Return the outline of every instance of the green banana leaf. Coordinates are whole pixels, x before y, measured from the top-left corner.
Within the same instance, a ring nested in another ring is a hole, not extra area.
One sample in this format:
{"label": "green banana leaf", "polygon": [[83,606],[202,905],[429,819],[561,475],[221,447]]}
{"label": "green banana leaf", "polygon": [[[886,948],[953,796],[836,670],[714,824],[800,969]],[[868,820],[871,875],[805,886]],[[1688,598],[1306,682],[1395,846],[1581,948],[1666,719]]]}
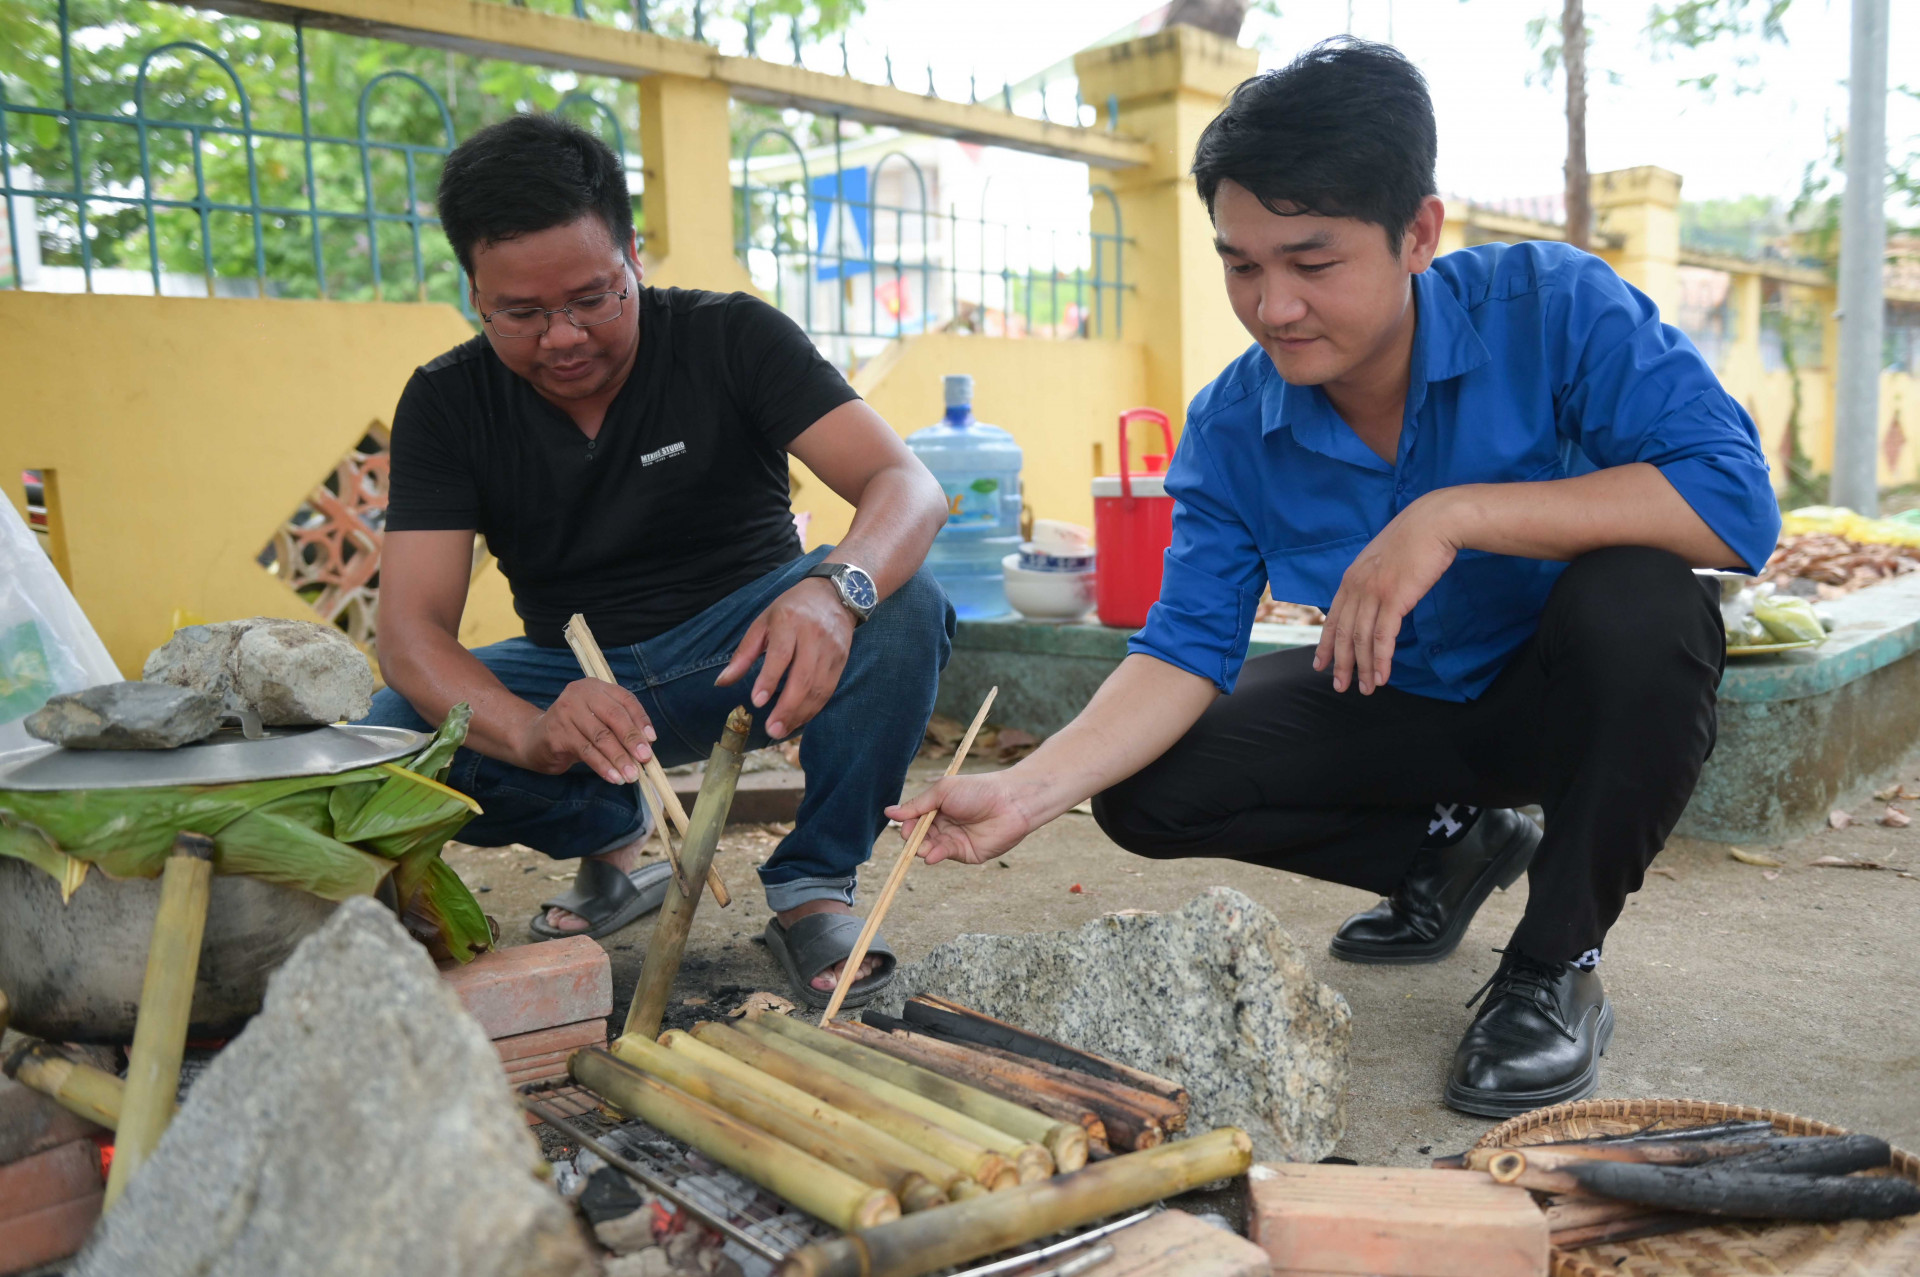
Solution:
{"label": "green banana leaf", "polygon": [[215,872],[244,874],[298,888],[330,900],[372,894],[391,876],[400,912],[417,935],[463,962],[492,945],[487,920],[463,882],[439,857],[443,847],[479,810],[478,803],[441,783],[471,721],[470,708],[456,705],[430,743],[408,763],[362,768],[337,775],[288,778],[229,785],[86,791],[0,791],[0,853],[33,865],[59,881],[68,899],[92,866],[116,878],[158,876],[179,832],[191,830],[215,839]]}

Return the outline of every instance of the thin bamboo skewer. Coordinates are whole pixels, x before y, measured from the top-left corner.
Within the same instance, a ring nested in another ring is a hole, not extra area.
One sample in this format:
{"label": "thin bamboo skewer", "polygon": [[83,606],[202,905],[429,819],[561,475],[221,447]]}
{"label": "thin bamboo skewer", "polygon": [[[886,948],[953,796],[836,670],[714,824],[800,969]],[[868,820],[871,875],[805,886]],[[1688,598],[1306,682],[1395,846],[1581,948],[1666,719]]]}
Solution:
{"label": "thin bamboo skewer", "polygon": [[[598,681],[619,685],[583,614],[574,614],[564,629],[563,634],[586,675]],[[654,808],[658,820],[671,820],[683,838],[687,837],[690,821],[657,759],[650,757],[642,765],[645,780],[650,786],[657,801]],[[717,904],[724,908],[730,905],[730,894],[715,869],[709,867],[707,882]],[[660,836],[676,880],[682,878],[681,866],[663,829]],[[636,789],[644,803],[648,793],[648,786],[636,780]],[[691,894],[690,883],[681,885]]]}
{"label": "thin bamboo skewer", "polygon": [[1056,1167],[1050,1153],[1037,1143],[1029,1143],[906,1088],[897,1085],[781,1033],[763,1022],[747,1021],[737,1026],[743,1034],[792,1058],[813,1071],[836,1078],[898,1108],[921,1117],[1005,1158],[1017,1171],[1020,1183],[1031,1183],[1051,1177]]}
{"label": "thin bamboo skewer", "polygon": [[696,1024],[692,1031],[696,1039],[858,1117],[958,1169],[987,1188],[1012,1188],[1018,1184],[1018,1171],[999,1154],[965,1138],[919,1114],[909,1112],[835,1076],[814,1070],[792,1057],[729,1027],[712,1021]]}
{"label": "thin bamboo skewer", "polygon": [[[852,951],[842,965],[842,972],[820,1021],[822,1025],[830,1023],[839,1012],[880,926],[938,812],[936,807],[921,817],[891,871],[883,889],[860,932]],[[945,774],[948,779],[958,773],[997,695],[997,684],[989,690],[958,748]]]}

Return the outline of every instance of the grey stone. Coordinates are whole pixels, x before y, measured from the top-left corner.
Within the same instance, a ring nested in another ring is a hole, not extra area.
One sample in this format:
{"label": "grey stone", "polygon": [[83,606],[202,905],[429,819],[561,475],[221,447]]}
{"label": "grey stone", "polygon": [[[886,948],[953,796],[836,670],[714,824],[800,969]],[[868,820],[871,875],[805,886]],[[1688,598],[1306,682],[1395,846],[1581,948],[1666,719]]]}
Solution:
{"label": "grey stone", "polygon": [[219,724],[220,705],[214,698],[200,692],[160,683],[122,682],[94,686],[79,692],[55,695],[25,720],[25,729],[35,738],[73,749],[171,749],[209,736]]}
{"label": "grey stone", "polygon": [[1315,1161],[1331,1152],[1344,1130],[1351,1014],[1344,997],[1313,977],[1304,952],[1268,910],[1238,891],[1216,886],[1174,913],[1121,913],[1094,919],[1075,931],[1018,935],[962,935],[901,968],[900,977],[875,1002],[876,1009],[898,1015],[907,996],[923,993],[944,997],[1039,1034],[1182,1083],[1191,1095],[1190,1134],[1230,1124],[1247,1130],[1261,1160]]}
{"label": "grey stone", "polygon": [[368,713],[375,682],[367,659],[340,630],[320,623],[279,618],[258,618],[183,628],[147,658],[143,678],[201,690],[217,698],[228,712],[252,708],[266,726],[299,726],[358,720]]}
{"label": "grey stone", "polygon": [[70,1272],[77,1277],[379,1277],[584,1277],[596,1271],[571,1210],[539,1175],[545,1164],[508,1087],[498,1056],[480,1028],[443,984],[425,952],[386,910],[368,898],[345,901],[321,930],[303,942],[272,979],[263,1011],[202,1073],[177,1117]]}

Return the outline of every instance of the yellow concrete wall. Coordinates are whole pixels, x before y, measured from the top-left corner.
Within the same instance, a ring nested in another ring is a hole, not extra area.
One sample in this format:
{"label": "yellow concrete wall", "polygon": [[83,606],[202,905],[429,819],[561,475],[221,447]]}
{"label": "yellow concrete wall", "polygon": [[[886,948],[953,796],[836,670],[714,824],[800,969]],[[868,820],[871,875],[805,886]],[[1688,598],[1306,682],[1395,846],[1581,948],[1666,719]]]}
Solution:
{"label": "yellow concrete wall", "polygon": [[[929,334],[898,341],[855,376],[854,386],[903,437],[943,417],[942,376],[963,373],[975,377],[976,416],[1011,432],[1024,450],[1023,471],[1027,502],[1037,517],[1065,519],[1092,526],[1091,480],[1095,474],[1097,444],[1101,469],[1117,471],[1115,429],[1119,412],[1140,405],[1160,407],[1178,422],[1180,405],[1151,403],[1147,397],[1144,351],[1137,343],[1118,341],[1063,341]],[[851,521],[851,508],[795,460],[793,467],[795,511],[811,511],[808,546],[838,541]]]}
{"label": "yellow concrete wall", "polygon": [[[455,309],[434,305],[50,295],[0,291],[0,328],[9,334],[8,356],[0,365],[0,485],[24,512],[22,469],[53,469],[57,475],[57,523],[68,581],[123,673],[136,678],[148,652],[168,639],[176,612],[207,622],[262,615],[312,617],[304,602],[254,561],[275,530],[376,421],[387,422],[411,369],[473,333]],[[477,582],[463,639],[478,643],[518,632],[501,578],[490,567]]]}

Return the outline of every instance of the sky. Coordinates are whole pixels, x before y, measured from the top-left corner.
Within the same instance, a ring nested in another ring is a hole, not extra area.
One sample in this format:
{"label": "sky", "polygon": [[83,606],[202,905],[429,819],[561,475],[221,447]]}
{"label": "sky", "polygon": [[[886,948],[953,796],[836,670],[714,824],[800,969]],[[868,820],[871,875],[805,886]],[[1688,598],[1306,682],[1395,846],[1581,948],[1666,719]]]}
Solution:
{"label": "sky", "polygon": [[[1683,199],[1712,199],[1756,195],[1792,200],[1808,164],[1825,156],[1829,132],[1845,126],[1849,0],[1795,0],[1786,20],[1787,44],[1723,46],[1706,55],[1655,57],[1642,31],[1650,0],[1586,0],[1590,26],[1588,160],[1592,172],[1652,163],[1683,175]],[[1442,192],[1482,201],[1548,196],[1561,189],[1565,141],[1562,82],[1528,84],[1540,61],[1527,39],[1528,20],[1560,10],[1557,0],[1281,0],[1281,19],[1250,18],[1246,35],[1262,39],[1262,66],[1277,66],[1316,40],[1347,30],[1372,39],[1391,39],[1425,72],[1432,88],[1439,130],[1438,183]],[[1148,0],[869,0],[854,29],[858,45],[891,51],[900,83],[922,86],[930,63],[944,95],[962,93],[973,74],[983,94],[1009,80],[1018,82],[1157,7]],[[1920,82],[1920,5],[1893,0],[1889,81]],[[1920,147],[1920,104],[1894,94],[1889,109],[1889,149],[1898,155]],[[1754,90],[1705,93],[1677,82],[1714,69]]]}

